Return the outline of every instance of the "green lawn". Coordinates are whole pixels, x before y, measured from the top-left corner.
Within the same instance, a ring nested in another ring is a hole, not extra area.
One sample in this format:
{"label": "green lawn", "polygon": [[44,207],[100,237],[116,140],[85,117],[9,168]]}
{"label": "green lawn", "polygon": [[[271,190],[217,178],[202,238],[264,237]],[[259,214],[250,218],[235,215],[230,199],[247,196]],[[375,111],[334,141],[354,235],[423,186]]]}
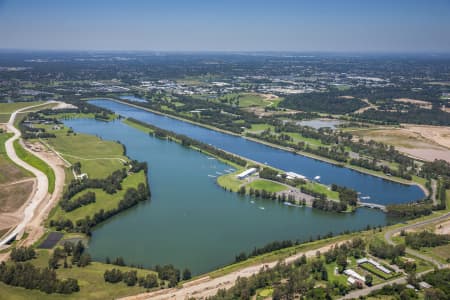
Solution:
{"label": "green lawn", "polygon": [[266,124],[252,124],[251,128],[246,131],[248,131],[253,133],[257,132],[261,132],[269,128],[273,131],[274,130],[274,126]]}
{"label": "green lawn", "polygon": [[264,100],[264,98],[259,95],[255,94],[241,94],[239,100],[239,106],[244,108],[247,107],[262,107],[266,106],[271,103],[269,102]]}
{"label": "green lawn", "polygon": [[218,99],[218,101],[225,99],[227,100],[231,99],[234,101],[238,96],[239,102],[239,107],[243,108],[254,107],[265,107],[271,105],[277,106],[281,99],[279,98],[271,100],[267,100],[262,96],[258,94],[252,93],[231,93],[226,95],[225,95]]}
{"label": "green lawn", "polygon": [[225,174],[217,178],[217,182],[220,186],[232,191],[237,192],[242,184],[246,183],[245,182],[236,178],[236,175],[240,173],[244,170],[243,168],[239,168],[234,172],[229,174]]}
{"label": "green lawn", "polygon": [[85,218],[85,216],[89,216],[93,217],[95,213],[99,212],[102,208],[106,211],[110,210],[117,207],[120,200],[122,200],[125,193],[128,188],[132,187],[136,188],[139,183],[145,182],[145,174],[143,170],[141,172],[127,176],[124,180],[122,184],[122,190],[117,191],[115,194],[108,194],[101,189],[87,189],[77,194],[71,198],[72,200],[77,198],[85,194],[90,191],[95,192],[96,196],[96,202],[81,207],[69,212],[64,211],[58,206],[52,218],[52,219],[56,220],[63,217],[71,220],[75,223],[77,220]]}
{"label": "green lawn", "polygon": [[298,133],[287,132],[283,132],[283,133],[288,135],[293,138],[294,143],[296,144],[301,141],[314,146],[328,146],[324,144],[319,140],[310,138],[308,138],[304,137]]}
{"label": "green lawn", "polygon": [[360,264],[360,267],[365,270],[366,270],[375,275],[385,280],[387,280],[397,276],[398,274],[394,272],[393,272],[390,274],[388,274],[376,268],[376,267],[369,263],[362,263],[364,264]]}
{"label": "green lawn", "polygon": [[[113,299],[139,293],[145,292],[146,290],[137,286],[133,287],[128,287],[122,282],[114,284],[104,282],[103,274],[106,270],[114,268],[119,269],[122,271],[136,270],[139,277],[154,272],[147,270],[143,270],[127,267],[123,267],[94,262],[85,268],[74,267],[65,269],[61,267],[57,270],[57,276],[62,279],[71,277],[77,279],[80,286],[80,291],[69,295],[53,294],[48,294],[35,290],[27,290],[23,288],[13,287],[4,284],[0,282],[0,300],[8,299],[17,300],[22,299],[26,300],[33,299],[41,300],[63,299]],[[46,267],[50,255],[48,250],[38,250],[38,258],[31,261],[37,266]]]}
{"label": "green lawn", "polygon": [[47,176],[49,184],[48,189],[48,190],[51,194],[54,190],[55,186],[55,174],[52,168],[42,160],[36,156],[32,154],[26,150],[20,145],[19,140],[14,141],[14,147],[17,154],[19,158],[26,162],[30,165],[41,171]]}
{"label": "green lawn", "polygon": [[329,199],[339,200],[339,193],[334,191],[330,191],[332,190],[328,188],[328,186],[314,182],[309,182],[304,185],[306,188],[315,192],[326,194]]}
{"label": "green lawn", "polygon": [[104,178],[108,176],[114,171],[124,167],[123,161],[128,161],[128,158],[123,155],[123,146],[115,142],[102,140],[95,136],[83,134],[76,134],[66,135],[65,130],[60,130],[59,132],[49,131],[56,134],[58,138],[49,138],[44,141],[62,155],[70,163],[81,162],[81,171],[88,174],[89,178]]}
{"label": "green lawn", "polygon": [[10,118],[10,114],[8,113],[0,113],[0,123],[8,123]]}
{"label": "green lawn", "polygon": [[35,101],[33,102],[22,102],[4,103],[0,103],[0,112],[3,114],[10,114],[17,110],[22,108],[24,107],[36,105],[42,103],[41,101]]}
{"label": "green lawn", "polygon": [[289,189],[287,187],[281,184],[274,182],[262,179],[259,179],[254,181],[247,185],[246,186],[247,188],[251,188],[259,190],[264,190],[268,192],[278,192]]}

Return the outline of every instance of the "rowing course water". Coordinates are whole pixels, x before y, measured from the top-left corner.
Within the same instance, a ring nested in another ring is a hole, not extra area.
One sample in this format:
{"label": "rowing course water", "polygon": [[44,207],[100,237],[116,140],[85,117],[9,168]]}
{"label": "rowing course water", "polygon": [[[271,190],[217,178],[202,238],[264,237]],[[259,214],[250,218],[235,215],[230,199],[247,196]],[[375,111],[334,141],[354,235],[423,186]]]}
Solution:
{"label": "rowing course water", "polygon": [[231,167],[206,155],[175,143],[152,137],[119,121],[105,122],[88,119],[63,120],[66,125],[72,127],[75,131],[95,135],[108,140],[119,141],[125,144],[129,158],[147,162],[149,167],[149,182],[152,192],[152,200],[127,210],[96,227],[89,243],[89,252],[95,260],[104,261],[107,256],[111,258],[122,256],[128,264],[142,264],[150,267],[159,264],[173,264],[179,268],[189,267],[195,274],[200,274],[232,262],[235,256],[243,251],[250,252],[255,247],[261,247],[272,241],[289,239],[302,241],[331,232],[335,234],[350,230],[362,229],[369,225],[373,226],[384,225],[391,221],[381,211],[361,208],[354,213],[341,214],[324,212],[309,208],[289,207],[274,201],[243,197],[224,190],[216,184],[216,176],[229,171]]}
{"label": "rowing course water", "polygon": [[124,117],[132,117],[140,121],[148,123],[164,129],[188,136],[192,138],[247,158],[287,171],[292,171],[304,175],[310,179],[320,175],[322,183],[330,185],[334,183],[352,188],[361,193],[361,197],[365,197],[366,201],[384,205],[388,204],[412,202],[424,198],[424,193],[417,185],[406,185],[387,180],[350,169],[338,166],[311,158],[275,148],[240,137],[219,132],[186,122],[157,114],[141,109],[106,99],[95,99],[88,102],[98,106],[109,109]]}

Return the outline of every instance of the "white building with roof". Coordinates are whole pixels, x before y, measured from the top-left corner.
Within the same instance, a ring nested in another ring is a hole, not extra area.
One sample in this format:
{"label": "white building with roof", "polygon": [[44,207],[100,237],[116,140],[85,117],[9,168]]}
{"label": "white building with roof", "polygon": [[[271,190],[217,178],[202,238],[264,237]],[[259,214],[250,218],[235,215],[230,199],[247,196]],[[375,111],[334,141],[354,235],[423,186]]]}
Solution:
{"label": "white building with roof", "polygon": [[296,179],[300,179],[305,180],[308,179],[304,176],[300,174],[293,172],[286,172],[286,178],[291,180]]}
{"label": "white building with roof", "polygon": [[344,274],[346,274],[346,275],[362,282],[365,282],[365,277],[361,275],[355,271],[351,269],[346,269],[345,271],[344,269]]}
{"label": "white building with roof", "polygon": [[361,258],[356,261],[358,265],[365,263],[367,263],[371,264],[376,268],[381,271],[387,274],[391,274],[393,272],[382,265],[378,262],[372,259],[365,258]]}
{"label": "white building with roof", "polygon": [[255,173],[256,171],[257,173],[257,168],[252,168],[248,169],[242,172],[236,176],[237,178],[241,180],[244,179],[249,176]]}

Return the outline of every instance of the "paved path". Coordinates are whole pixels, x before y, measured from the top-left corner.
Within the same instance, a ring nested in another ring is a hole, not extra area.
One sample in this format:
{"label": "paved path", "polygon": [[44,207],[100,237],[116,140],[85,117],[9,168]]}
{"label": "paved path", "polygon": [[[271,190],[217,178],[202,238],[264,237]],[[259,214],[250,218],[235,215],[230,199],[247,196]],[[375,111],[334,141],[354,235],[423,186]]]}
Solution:
{"label": "paved path", "polygon": [[28,109],[45,105],[53,102],[49,101],[41,104],[25,107],[18,110],[11,114],[10,120],[7,124],[8,131],[15,135],[6,141],[5,146],[8,157],[16,164],[32,173],[37,178],[37,183],[33,191],[33,195],[30,201],[24,210],[23,217],[20,223],[8,234],[0,240],[0,247],[4,246],[9,241],[24,230],[33,217],[38,206],[45,201],[48,195],[48,178],[44,173],[23,161],[17,156],[14,147],[14,141],[20,139],[21,133],[18,129],[14,127],[14,122],[18,113]]}
{"label": "paved path", "polygon": [[[387,242],[392,245],[396,245],[392,240],[392,235],[399,233],[403,230],[413,229],[437,222],[446,220],[450,218],[450,212],[446,213],[446,214],[419,222],[393,229],[387,231],[384,236]],[[447,265],[445,265],[433,258],[412,249],[406,247],[406,253],[407,253],[429,262],[436,266],[439,269],[447,267]]]}

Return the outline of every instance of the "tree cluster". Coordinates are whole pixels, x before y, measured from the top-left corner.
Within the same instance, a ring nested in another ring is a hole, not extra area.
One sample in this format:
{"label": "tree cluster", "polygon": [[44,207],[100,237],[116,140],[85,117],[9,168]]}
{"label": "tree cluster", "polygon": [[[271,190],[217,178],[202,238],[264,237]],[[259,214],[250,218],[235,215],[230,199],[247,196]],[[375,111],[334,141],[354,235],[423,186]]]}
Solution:
{"label": "tree cluster", "polygon": [[23,262],[35,258],[36,254],[34,249],[30,246],[31,247],[23,247],[13,248],[10,254],[10,257],[13,261],[18,262]]}
{"label": "tree cluster", "polygon": [[423,247],[435,247],[446,244],[450,242],[450,235],[446,235],[436,234],[432,232],[426,231],[422,231],[418,233],[407,233],[405,236],[405,241],[406,245],[414,249],[419,249]]}
{"label": "tree cluster", "polygon": [[379,240],[373,240],[369,245],[369,252],[373,255],[380,258],[385,259],[390,259],[394,262],[399,256],[403,256],[405,253],[405,245],[399,244],[401,245],[396,245],[394,246],[386,243],[386,242]]}
{"label": "tree cluster", "polygon": [[72,211],[82,206],[89,205],[87,204],[94,203],[96,200],[96,195],[94,192],[90,191],[79,197],[74,200],[67,200],[63,199],[60,203],[61,208],[65,211],[68,212]]}
{"label": "tree cluster", "polygon": [[0,262],[0,281],[8,285],[22,287],[26,289],[36,289],[49,294],[54,293],[69,294],[80,291],[79,290],[78,280],[72,278],[68,278],[63,280],[57,279],[56,272],[48,268],[38,268],[30,263],[19,263],[7,264],[4,262]]}

